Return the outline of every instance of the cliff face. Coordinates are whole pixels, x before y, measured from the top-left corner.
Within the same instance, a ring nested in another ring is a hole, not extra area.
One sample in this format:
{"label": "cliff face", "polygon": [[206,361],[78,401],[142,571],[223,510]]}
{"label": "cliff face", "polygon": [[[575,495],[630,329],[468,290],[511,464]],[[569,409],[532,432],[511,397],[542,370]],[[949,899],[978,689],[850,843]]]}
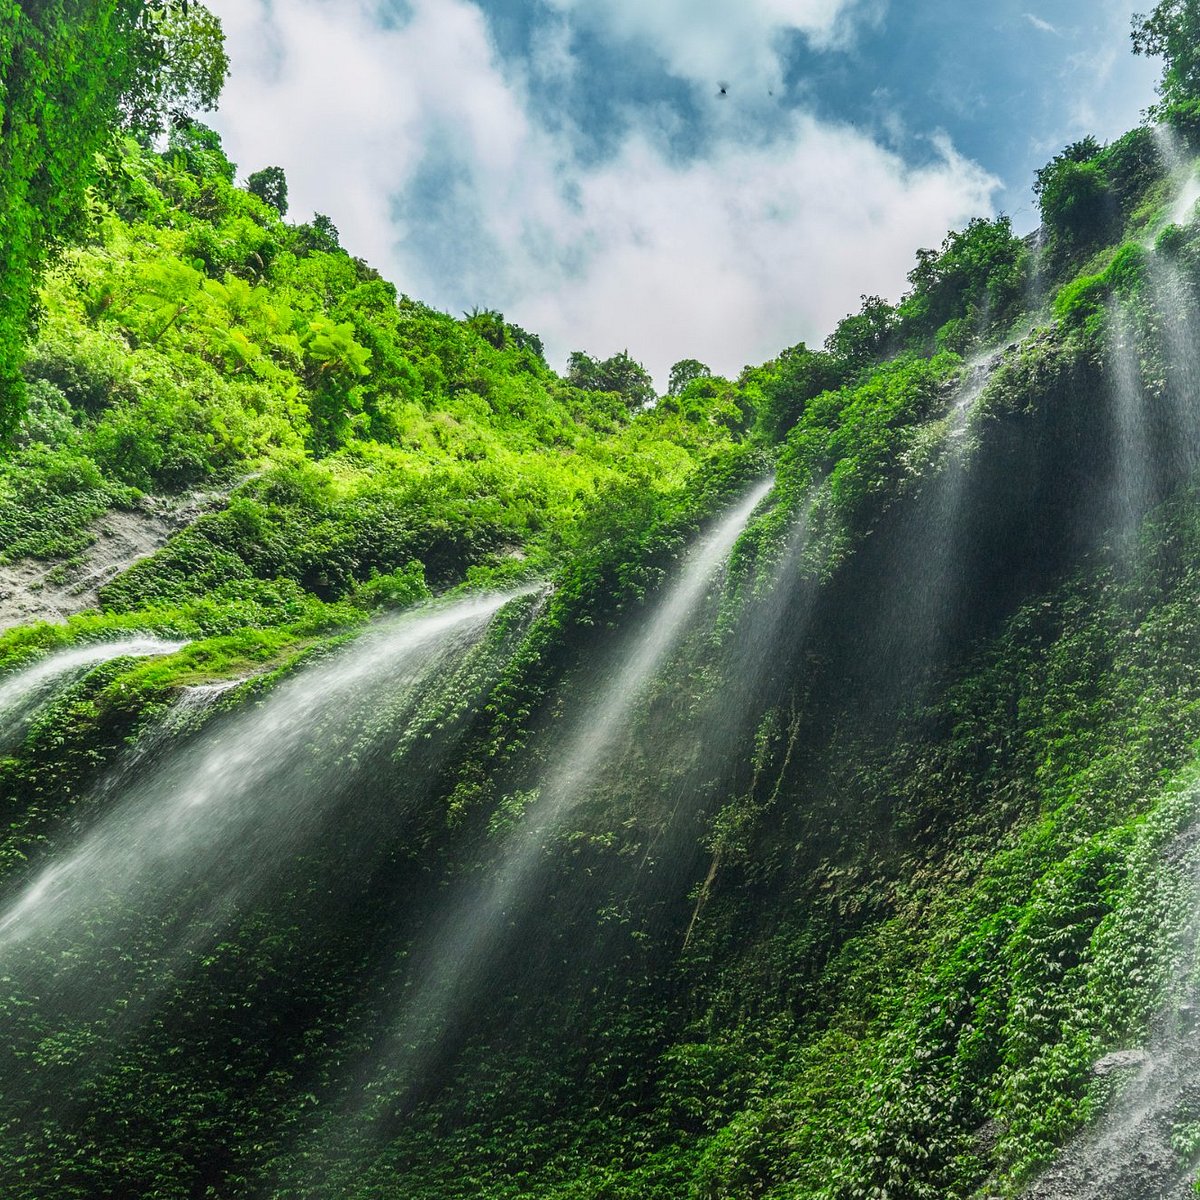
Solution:
{"label": "cliff face", "polygon": [[[798,346],[733,382],[701,376],[653,407],[554,375],[531,335],[486,312],[456,322],[402,297],[318,230],[292,226],[232,184],[215,147],[162,159],[129,146],[98,199],[96,237],[47,282],[41,333],[26,355],[30,411],[0,480],[6,570],[70,587],[105,524],[140,520],[147,492],[228,496],[100,586],[88,613],[0,636],[2,1057],[0,1068],[0,1182],[11,1197],[903,1197],[1142,1194],[1094,1179],[1132,1105],[1157,1128],[1134,1161],[1164,1189],[1187,1187],[1197,1147],[1189,1033],[1196,904],[1196,743],[1200,737],[1199,236],[1178,203],[1191,175],[1140,130],[1099,155],[1112,184],[1103,231],[1048,228],[1034,253],[998,221],[952,235],[902,303],[848,317],[821,353]],[[1042,1182],[1031,1182],[1079,1127],[1107,1112]]]}

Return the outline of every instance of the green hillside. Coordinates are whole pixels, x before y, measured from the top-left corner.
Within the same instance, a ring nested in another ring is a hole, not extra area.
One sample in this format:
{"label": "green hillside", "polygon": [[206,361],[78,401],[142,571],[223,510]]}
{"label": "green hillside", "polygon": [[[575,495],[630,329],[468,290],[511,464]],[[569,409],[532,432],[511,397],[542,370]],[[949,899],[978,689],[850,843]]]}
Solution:
{"label": "green hillside", "polygon": [[[0,1194],[17,1200],[308,1198],[555,1200],[890,1200],[1023,1195],[1075,1134],[1100,1118],[1136,1072],[1096,1064],[1145,1046],[1184,1076],[1191,1040],[1162,1014],[1189,1013],[1195,986],[1196,775],[1200,753],[1200,226],[1187,202],[1200,146],[1193,3],[1161,3],[1134,39],[1166,61],[1160,104],[1145,124],[1110,144],[1075,142],[1037,174],[1038,236],[983,217],[918,255],[902,298],[866,297],[818,349],[798,344],[728,380],[687,359],[663,396],[625,351],[552,370],[538,337],[489,310],[453,316],[428,308],[340,247],[335,216],[289,222],[275,173],[246,176],[193,113],[214,103],[225,68],[218,27],[201,6],[106,4],[0,5],[0,227],[11,250],[0,308],[0,386],[10,429],[0,473]],[[1144,1103],[1162,1137],[1116,1200],[1187,1193],[1200,1166],[1200,1097],[1163,1086]],[[158,641],[89,659],[89,648],[151,636]],[[72,81],[48,108],[48,78]]]}

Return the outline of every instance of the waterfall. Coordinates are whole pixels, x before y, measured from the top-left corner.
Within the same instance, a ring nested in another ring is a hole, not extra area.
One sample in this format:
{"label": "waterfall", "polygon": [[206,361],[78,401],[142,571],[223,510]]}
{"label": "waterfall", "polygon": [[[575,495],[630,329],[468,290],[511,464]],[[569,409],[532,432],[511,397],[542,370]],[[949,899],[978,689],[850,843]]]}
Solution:
{"label": "waterfall", "polygon": [[951,418],[948,436],[954,439],[960,439],[965,436],[973,411],[1000,359],[1002,353],[994,348],[975,356],[966,363],[961,380],[956,391],[951,411]]}
{"label": "waterfall", "polygon": [[719,569],[723,566],[749,519],[775,483],[770,478],[751,491],[690,553],[679,577],[646,621],[646,628],[629,651],[618,673],[605,687],[560,756],[558,766],[542,784],[536,820],[552,829],[586,793],[588,777],[624,730],[639,696],[683,633]]}
{"label": "waterfall", "polygon": [[0,911],[0,947],[10,971],[35,981],[53,976],[56,993],[66,988],[62,965],[70,944],[103,940],[103,930],[138,914],[152,929],[146,953],[185,956],[220,928],[222,917],[269,885],[277,872],[322,830],[331,796],[371,760],[368,751],[379,740],[394,757],[424,707],[436,712],[471,697],[471,683],[459,670],[500,609],[513,595],[474,597],[399,618],[361,636],[349,646],[287,677],[256,703],[202,729],[195,740],[169,755],[159,755],[146,775],[133,779],[117,803],[72,847],[52,857]]}
{"label": "waterfall", "polygon": [[1170,949],[1164,989],[1167,999],[1154,1022],[1145,1049],[1121,1049],[1105,1055],[1093,1065],[1093,1075],[1116,1080],[1117,1095],[1093,1127],[1083,1131],[1061,1151],[1049,1168],[1022,1193],[1023,1200],[1192,1200],[1196,1195],[1197,1147],[1195,1133],[1200,1116],[1200,823],[1196,818],[1196,791],[1191,787],[1171,803],[1183,828],[1153,855],[1160,866],[1155,880],[1156,896],[1143,896],[1143,902],[1158,910]]}
{"label": "waterfall", "polygon": [[166,641],[150,637],[134,637],[122,641],[90,643],[71,647],[46,656],[0,680],[0,742],[12,742],[32,713],[60,683],[97,665],[125,657],[147,657],[169,654],[181,649],[186,643],[179,641]]}
{"label": "waterfall", "polygon": [[1048,236],[1046,226],[1040,222],[1037,229],[1024,240],[1029,250],[1030,268],[1026,278],[1024,297],[1024,307],[1027,314],[1039,313],[1046,301],[1046,245]]}
{"label": "waterfall", "polygon": [[[765,716],[762,695],[772,695],[781,677],[789,679],[796,666],[792,655],[807,635],[818,590],[816,580],[803,572],[803,557],[810,543],[812,517],[823,491],[821,482],[812,484],[797,506],[768,578],[769,584],[764,593],[752,596],[738,610],[736,636],[730,640],[726,664],[718,685],[684,733],[689,745],[672,747],[673,756],[683,757],[688,751],[713,776],[728,762],[737,760]],[[727,849],[722,837],[713,837],[716,814],[709,813],[708,831],[711,849],[704,877],[696,882],[679,873],[678,883],[697,882],[696,897],[682,942],[685,951],[692,940],[724,865]],[[677,793],[670,824],[677,825],[682,807],[696,812],[695,787],[689,787],[687,799]],[[780,731],[790,746],[784,762],[790,761],[790,748],[800,729],[795,716],[789,727]],[[778,798],[778,789],[766,796],[765,805],[772,805]],[[749,790],[753,794],[760,773],[757,767]],[[658,843],[657,837],[646,850],[647,860]]]}
{"label": "waterfall", "polygon": [[1159,152],[1172,183],[1174,194],[1163,225],[1190,225],[1196,216],[1196,206],[1200,199],[1200,171],[1176,132],[1171,127],[1160,124],[1152,128]]}
{"label": "waterfall", "polygon": [[1186,225],[1194,222],[1196,206],[1200,199],[1200,174],[1194,168],[1187,177],[1172,206],[1168,219],[1169,223],[1175,225]]}
{"label": "waterfall", "polygon": [[906,694],[914,677],[918,677],[946,645],[961,595],[964,567],[962,554],[967,515],[963,508],[976,441],[972,426],[979,400],[1002,359],[1002,351],[993,347],[965,363],[936,439],[928,444],[928,459],[920,468],[920,489],[889,532],[882,572],[892,583],[869,615],[866,634],[873,646],[858,659],[875,698],[890,704],[898,691]]}
{"label": "waterfall", "polygon": [[[1200,459],[1200,409],[1196,403],[1200,393],[1200,331],[1196,317],[1196,294],[1169,252],[1160,252],[1153,240],[1147,264],[1149,285],[1161,316],[1160,336],[1168,387],[1171,456],[1178,467],[1189,471]],[[1155,136],[1164,160],[1168,167],[1175,192],[1164,226],[1188,226],[1194,223],[1200,198],[1200,169],[1174,130],[1164,126],[1155,126]]]}
{"label": "waterfall", "polygon": [[1112,374],[1109,391],[1113,409],[1114,451],[1112,493],[1115,529],[1126,536],[1137,528],[1156,498],[1155,460],[1147,410],[1147,398],[1142,385],[1138,351],[1133,329],[1121,305],[1114,301],[1109,306],[1108,356]]}
{"label": "waterfall", "polygon": [[1169,257],[1155,253],[1149,260],[1148,280],[1160,323],[1157,334],[1164,370],[1167,434],[1165,451],[1161,454],[1178,474],[1186,476],[1200,461],[1200,321],[1197,317],[1197,295],[1194,287]]}
{"label": "waterfall", "polygon": [[[1196,1148],[1194,1133],[1200,1113],[1200,1038],[1197,940],[1200,935],[1200,827],[1195,818],[1194,788],[1174,802],[1186,813],[1180,834],[1155,853],[1155,885],[1162,889],[1161,916],[1174,970],[1164,985],[1165,1002],[1151,1025],[1144,1049],[1118,1049],[1093,1064],[1093,1076],[1115,1081],[1115,1095],[1094,1124],[1074,1138],[1022,1195],[1029,1200],[1180,1200],[1195,1196]],[[1134,328],[1135,306],[1127,310],[1114,301],[1109,312],[1109,344],[1115,412],[1118,524],[1127,533],[1138,528],[1148,509],[1174,484],[1187,478],[1200,461],[1200,363],[1195,291],[1158,237],[1167,226],[1193,224],[1200,195],[1200,172],[1173,130],[1161,125],[1153,130],[1174,191],[1164,216],[1146,239],[1146,328]],[[1137,335],[1149,367],[1142,371]]]}
{"label": "waterfall", "polygon": [[[87,807],[102,814],[79,835],[64,831],[0,909],[0,961],[4,978],[5,1044],[0,1047],[0,1124],[35,1154],[44,1153],[59,1131],[87,1118],[96,1090],[103,1090],[161,1021],[179,1020],[178,1005],[219,963],[246,953],[262,972],[303,970],[324,936],[312,912],[341,912],[358,907],[375,871],[392,853],[406,853],[408,827],[538,609],[546,591],[531,588],[519,593],[479,596],[435,606],[385,622],[300,666],[270,688],[242,679],[246,692],[235,705],[218,704],[227,684],[184,689],[157,727],[150,728],[98,786]],[[87,1053],[47,1065],[38,1046],[86,1043]],[[255,1005],[252,984],[233,1020],[247,1023],[273,1011]],[[269,935],[291,921],[308,931],[312,944]]]}
{"label": "waterfall", "polygon": [[[510,947],[510,936],[537,887],[544,848],[591,793],[592,776],[626,736],[641,696],[688,631],[745,526],[775,484],[772,478],[759,483],[692,548],[673,583],[640,623],[640,630],[621,655],[617,669],[604,680],[558,748],[542,778],[534,800],[481,879],[468,880],[458,887],[428,936],[414,954],[411,981],[388,1023],[391,1032],[360,1071],[363,1095],[350,1097],[351,1110],[317,1136],[329,1136],[336,1155],[364,1133],[361,1107],[368,1092],[389,1106],[403,1102],[403,1092],[418,1084],[427,1056],[434,1053],[448,1023],[472,1000],[489,967]],[[390,1078],[384,1089],[367,1080],[383,1072]]]}
{"label": "waterfall", "polygon": [[1154,225],[1145,239],[1146,305],[1132,307],[1114,299],[1109,306],[1108,364],[1111,372],[1110,398],[1113,405],[1114,463],[1114,524],[1119,534],[1131,533],[1150,509],[1200,462],[1200,361],[1195,293],[1169,253],[1159,248],[1159,235],[1170,226],[1191,224],[1200,195],[1200,172],[1176,133],[1167,126],[1156,126],[1153,133],[1173,191],[1163,220]]}

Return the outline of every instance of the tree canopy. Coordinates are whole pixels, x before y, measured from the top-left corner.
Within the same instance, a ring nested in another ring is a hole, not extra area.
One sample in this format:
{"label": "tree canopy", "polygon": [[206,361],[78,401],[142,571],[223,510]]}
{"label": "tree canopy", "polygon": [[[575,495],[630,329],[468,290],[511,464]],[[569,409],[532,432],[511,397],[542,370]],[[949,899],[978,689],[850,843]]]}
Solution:
{"label": "tree canopy", "polygon": [[671,396],[679,396],[689,384],[695,380],[710,377],[712,373],[707,365],[695,359],[684,359],[675,363],[670,370],[667,394]]}
{"label": "tree canopy", "polygon": [[47,257],[79,231],[84,215],[86,190],[96,177],[95,154],[122,124],[145,136],[161,131],[168,116],[214,105],[228,69],[219,21],[200,4],[161,0],[55,0],[33,5],[0,0],[0,242],[5,248],[5,287],[0,296],[0,436],[9,436],[21,409],[23,390],[20,373],[21,348],[35,308],[35,290]]}
{"label": "tree canopy", "polygon": [[1135,54],[1164,58],[1163,74],[1158,88],[1165,107],[1200,99],[1200,0],[1161,0],[1149,14],[1136,14],[1133,19],[1132,41]]}
{"label": "tree canopy", "polygon": [[284,169],[278,166],[270,166],[249,175],[247,182],[247,189],[272,207],[282,216],[286,215],[288,208],[288,188]]}
{"label": "tree canopy", "polygon": [[632,358],[626,349],[602,361],[580,350],[570,354],[567,379],[570,383],[584,391],[607,392],[620,395],[631,409],[653,402],[656,396],[652,378],[642,365]]}
{"label": "tree canopy", "polygon": [[160,133],[170,125],[195,112],[215,109],[229,69],[220,20],[201,4],[186,0],[154,0],[141,6],[141,14],[131,33],[131,77],[120,98],[120,110],[125,127],[143,135]]}

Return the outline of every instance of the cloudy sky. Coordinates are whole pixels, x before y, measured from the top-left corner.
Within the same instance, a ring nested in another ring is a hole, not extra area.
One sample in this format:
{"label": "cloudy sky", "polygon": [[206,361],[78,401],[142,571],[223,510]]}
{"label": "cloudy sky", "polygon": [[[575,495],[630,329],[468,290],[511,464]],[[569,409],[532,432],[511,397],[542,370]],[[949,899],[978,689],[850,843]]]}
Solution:
{"label": "cloudy sky", "polygon": [[276,163],[287,171],[294,220],[318,211],[331,215],[347,248],[377,266],[406,293],[456,315],[475,306],[495,309],[544,338],[552,364],[561,367],[572,348],[604,356],[626,347],[664,382],[672,361],[696,356],[727,375],[802,339],[816,344],[864,292],[898,298],[918,246],[932,245],[972,216],[1007,212],[1022,233],[1033,226],[1032,172],[1066,143],[1089,132],[1109,139],[1133,125],[1152,96],[1156,65],[1130,55],[1128,0],[462,0],[207,0],[224,21],[233,70],[216,124],[242,174]]}

